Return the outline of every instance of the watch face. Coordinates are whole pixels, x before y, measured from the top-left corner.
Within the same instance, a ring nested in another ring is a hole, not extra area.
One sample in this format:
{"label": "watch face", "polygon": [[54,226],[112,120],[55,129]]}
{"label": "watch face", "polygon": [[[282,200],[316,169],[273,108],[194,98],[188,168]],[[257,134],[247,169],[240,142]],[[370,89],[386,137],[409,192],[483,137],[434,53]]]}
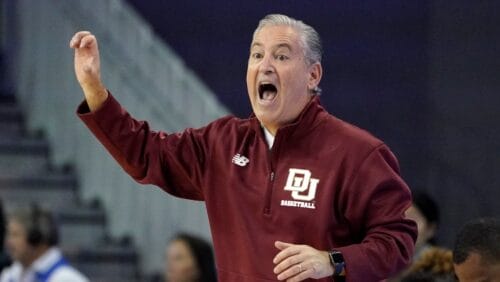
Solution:
{"label": "watch face", "polygon": [[333,251],[332,254],[332,258],[335,263],[343,263],[344,261],[344,259],[342,253],[337,251]]}
{"label": "watch face", "polygon": [[334,276],[337,276],[342,275],[345,265],[344,259],[342,253],[338,251],[332,251],[330,254],[330,258],[331,262],[334,267]]}

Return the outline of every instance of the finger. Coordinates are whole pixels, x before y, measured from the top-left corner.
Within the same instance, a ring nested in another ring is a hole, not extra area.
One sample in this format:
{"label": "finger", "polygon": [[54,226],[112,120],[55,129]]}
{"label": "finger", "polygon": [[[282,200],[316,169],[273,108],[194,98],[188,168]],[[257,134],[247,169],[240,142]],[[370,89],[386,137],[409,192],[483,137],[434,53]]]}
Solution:
{"label": "finger", "polygon": [[275,247],[281,250],[282,250],[288,247],[294,246],[294,244],[284,242],[280,241],[276,241],[275,243]]}
{"label": "finger", "polygon": [[79,45],[81,40],[84,36],[92,34],[88,31],[79,31],[74,35],[70,41],[70,47],[73,48],[77,48]]}
{"label": "finger", "polygon": [[277,277],[278,280],[286,280],[298,275],[303,271],[301,265],[297,264],[294,265],[288,268],[284,271],[280,273]]}
{"label": "finger", "polygon": [[278,264],[279,263],[285,259],[291,256],[296,255],[300,253],[300,249],[295,247],[293,245],[281,251],[274,257],[273,262],[274,264]]}
{"label": "finger", "polygon": [[302,269],[302,272],[288,279],[287,278],[287,282],[297,282],[305,280],[311,278],[313,278],[314,270],[310,269],[305,269],[307,270]]}
{"label": "finger", "polygon": [[282,261],[277,265],[275,267],[273,270],[275,274],[277,274],[281,273],[286,270],[300,264],[303,260],[301,259],[300,255],[296,254],[298,255],[294,255],[287,258]]}
{"label": "finger", "polygon": [[93,44],[95,44],[96,40],[96,39],[94,35],[88,35],[84,37],[83,37],[80,44],[79,48],[84,48],[89,47]]}

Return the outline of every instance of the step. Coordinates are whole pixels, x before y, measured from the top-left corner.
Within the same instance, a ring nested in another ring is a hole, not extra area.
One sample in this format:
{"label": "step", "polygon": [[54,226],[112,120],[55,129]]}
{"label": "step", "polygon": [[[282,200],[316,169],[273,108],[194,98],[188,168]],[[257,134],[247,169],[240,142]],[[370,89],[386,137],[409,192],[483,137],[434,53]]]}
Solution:
{"label": "step", "polygon": [[138,281],[138,256],[135,250],[129,247],[107,246],[97,246],[92,248],[83,248],[79,250],[72,250],[65,252],[68,258],[81,272],[86,274],[91,281]]}
{"label": "step", "polygon": [[41,139],[25,138],[18,137],[18,138],[7,139],[1,138],[0,141],[0,176],[27,175],[39,174],[47,170],[48,166],[48,152],[49,150],[47,142]]}
{"label": "step", "polygon": [[0,134],[3,136],[0,138],[4,139],[16,137],[24,135],[24,127],[23,123],[24,121],[21,109],[13,102],[0,102]]}
{"label": "step", "polygon": [[103,243],[106,237],[106,219],[104,211],[100,209],[96,209],[77,207],[79,208],[73,207],[55,211],[55,215],[59,225],[60,243],[63,248],[87,247],[94,246],[97,244]]}
{"label": "step", "polygon": [[49,173],[26,176],[19,176],[17,175],[0,177],[0,190],[6,209],[13,208],[17,206],[25,206],[33,202],[38,204],[42,207],[52,210],[62,209],[68,207],[73,207],[77,204],[76,189],[76,178],[71,174],[49,172]]}

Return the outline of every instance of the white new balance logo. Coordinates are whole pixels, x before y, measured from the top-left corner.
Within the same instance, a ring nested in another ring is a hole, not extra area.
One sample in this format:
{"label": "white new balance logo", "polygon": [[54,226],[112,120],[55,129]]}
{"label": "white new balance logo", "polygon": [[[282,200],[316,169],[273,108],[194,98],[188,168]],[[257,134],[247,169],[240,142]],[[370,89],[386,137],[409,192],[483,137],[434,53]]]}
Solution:
{"label": "white new balance logo", "polygon": [[240,166],[245,166],[249,163],[249,159],[247,157],[243,156],[239,155],[241,154],[236,154],[232,159],[232,163],[233,163]]}

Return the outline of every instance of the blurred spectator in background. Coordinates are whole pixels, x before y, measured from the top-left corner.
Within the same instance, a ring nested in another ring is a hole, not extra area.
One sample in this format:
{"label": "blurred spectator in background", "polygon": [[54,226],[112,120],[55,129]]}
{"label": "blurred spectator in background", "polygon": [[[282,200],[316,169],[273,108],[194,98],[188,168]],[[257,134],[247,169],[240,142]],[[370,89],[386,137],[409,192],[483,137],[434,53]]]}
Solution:
{"label": "blurred spectator in background", "polygon": [[33,205],[30,209],[20,209],[16,210],[8,216],[6,243],[7,248],[14,262],[10,267],[4,269],[0,277],[0,282],[16,282],[20,281],[27,282],[69,282],[85,282],[89,280],[68,264],[68,263],[63,257],[60,250],[57,246],[59,237],[57,227],[53,217],[51,213],[41,209]]}
{"label": "blurred spectator in background", "polygon": [[165,280],[168,282],[193,282],[197,281],[210,282],[215,282],[217,281],[213,254],[211,245],[206,241],[200,238],[186,234],[178,234],[170,241],[166,248]]}
{"label": "blurred spectator in background", "polygon": [[452,251],[447,249],[436,247],[430,247],[422,252],[418,260],[416,260],[401,281],[404,282],[438,282],[455,281],[453,268]]}
{"label": "blurred spectator in background", "polygon": [[[415,192],[413,196],[412,204],[406,212],[406,217],[413,220],[417,223],[418,235],[415,245],[415,251],[412,260],[412,264],[419,260],[422,254],[429,249],[435,244],[435,237],[439,222],[439,210],[435,201],[425,192]],[[411,264],[408,268],[389,280],[391,282],[401,281],[402,277],[407,275],[412,265]],[[411,280],[414,281],[428,281],[426,280]]]}
{"label": "blurred spectator in background", "polygon": [[413,220],[417,223],[418,231],[418,236],[415,245],[415,251],[413,261],[417,261],[425,249],[426,250],[435,244],[435,236],[439,222],[439,210],[435,201],[425,192],[418,192],[413,195],[412,205],[406,212],[406,217]]}
{"label": "blurred spectator in background", "polygon": [[493,282],[500,281],[500,220],[497,218],[483,218],[467,223],[461,230],[457,236],[454,247],[453,254],[453,261],[456,275],[460,281],[489,281]]}
{"label": "blurred spectator in background", "polygon": [[4,244],[6,229],[6,223],[3,210],[2,200],[0,197],[0,273],[1,273],[3,269],[11,264],[10,258],[9,257],[6,253],[4,249]]}

